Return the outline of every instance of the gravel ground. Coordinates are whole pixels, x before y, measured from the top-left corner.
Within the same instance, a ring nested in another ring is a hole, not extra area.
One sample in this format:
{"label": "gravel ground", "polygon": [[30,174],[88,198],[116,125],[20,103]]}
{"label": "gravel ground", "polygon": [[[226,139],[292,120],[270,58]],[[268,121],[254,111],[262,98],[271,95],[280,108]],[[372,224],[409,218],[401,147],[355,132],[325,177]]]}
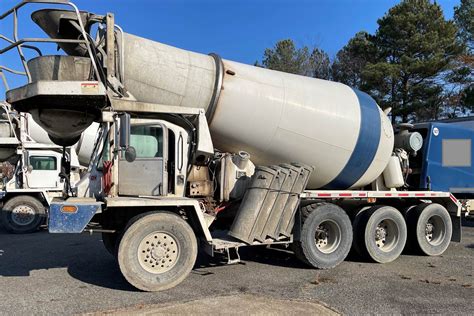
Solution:
{"label": "gravel ground", "polygon": [[182,306],[181,312],[193,301],[214,302],[215,312],[222,313],[235,312],[231,305],[215,304],[219,297],[238,297],[241,302],[255,302],[266,298],[271,306],[273,300],[284,300],[324,304],[339,312],[346,314],[375,313],[411,313],[474,314],[473,300],[474,296],[474,222],[463,225],[463,243],[452,243],[444,255],[439,257],[426,257],[404,254],[394,262],[385,265],[363,262],[351,257],[333,270],[321,271],[310,269],[299,263],[289,251],[255,247],[241,250],[242,264],[227,266],[221,260],[201,255],[192,273],[182,284],[168,291],[157,293],[146,293],[135,290],[122,277],[114,259],[103,248],[99,235],[51,235],[45,232],[26,235],[10,235],[0,231],[0,314],[71,314],[119,310],[142,311],[159,306]]}

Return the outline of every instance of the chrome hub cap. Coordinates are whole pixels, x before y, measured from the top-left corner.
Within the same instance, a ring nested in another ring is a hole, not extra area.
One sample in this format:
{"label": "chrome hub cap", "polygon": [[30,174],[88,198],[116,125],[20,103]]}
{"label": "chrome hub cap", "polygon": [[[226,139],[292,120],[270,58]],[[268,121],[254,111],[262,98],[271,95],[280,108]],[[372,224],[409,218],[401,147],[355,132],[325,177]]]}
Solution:
{"label": "chrome hub cap", "polygon": [[332,220],[328,220],[321,223],[318,227],[315,234],[315,243],[318,250],[322,252],[327,254],[331,253],[335,251],[339,245],[341,241],[341,230],[338,224]]}
{"label": "chrome hub cap", "polygon": [[377,226],[375,230],[375,243],[378,248],[384,252],[388,252],[392,250],[395,246],[398,240],[398,228],[394,221],[387,219],[383,219]]}
{"label": "chrome hub cap", "polygon": [[435,246],[441,244],[443,240],[446,233],[446,227],[444,224],[444,222],[441,217],[437,216],[433,216],[428,219],[428,220],[425,225],[425,237],[426,239],[430,244]]}
{"label": "chrome hub cap", "polygon": [[172,235],[162,232],[155,232],[146,236],[140,243],[138,249],[138,257],[140,265],[147,271],[155,274],[164,273],[172,269],[176,263],[179,257],[179,249],[175,239]]}
{"label": "chrome hub cap", "polygon": [[433,237],[433,232],[434,228],[433,224],[429,221],[428,221],[425,227],[425,234],[428,241],[431,241]]}
{"label": "chrome hub cap", "polygon": [[21,226],[25,226],[30,224],[34,221],[35,217],[35,213],[34,209],[27,205],[19,205],[12,210],[11,218],[13,222],[17,225]]}

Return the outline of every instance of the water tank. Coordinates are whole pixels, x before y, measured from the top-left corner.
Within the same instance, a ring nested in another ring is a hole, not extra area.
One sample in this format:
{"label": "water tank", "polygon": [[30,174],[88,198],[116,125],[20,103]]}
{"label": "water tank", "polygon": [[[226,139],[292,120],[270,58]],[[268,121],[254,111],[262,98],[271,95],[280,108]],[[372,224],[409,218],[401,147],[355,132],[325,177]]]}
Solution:
{"label": "water tank", "polygon": [[309,189],[323,188],[334,189],[360,188],[370,183],[383,172],[391,156],[394,139],[392,127],[387,117],[371,97],[364,93],[339,83],[279,72],[221,59],[215,55],[199,54],[128,34],[124,36],[125,87],[140,101],[206,109],[215,148],[225,151],[236,152],[243,150],[249,153],[256,164],[268,165],[289,162],[300,162],[316,167],[308,184]]}

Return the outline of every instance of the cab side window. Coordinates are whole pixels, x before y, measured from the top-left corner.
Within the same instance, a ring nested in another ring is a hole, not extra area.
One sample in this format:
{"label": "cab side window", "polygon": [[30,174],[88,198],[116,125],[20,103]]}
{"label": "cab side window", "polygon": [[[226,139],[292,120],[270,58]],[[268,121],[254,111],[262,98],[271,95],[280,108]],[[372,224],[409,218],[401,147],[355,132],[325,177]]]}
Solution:
{"label": "cab side window", "polygon": [[137,158],[146,158],[163,157],[163,131],[161,127],[155,126],[131,126],[130,145],[134,147],[136,151]]}
{"label": "cab side window", "polygon": [[29,163],[33,168],[33,170],[57,170],[57,161],[55,157],[39,156],[33,156],[29,158]]}

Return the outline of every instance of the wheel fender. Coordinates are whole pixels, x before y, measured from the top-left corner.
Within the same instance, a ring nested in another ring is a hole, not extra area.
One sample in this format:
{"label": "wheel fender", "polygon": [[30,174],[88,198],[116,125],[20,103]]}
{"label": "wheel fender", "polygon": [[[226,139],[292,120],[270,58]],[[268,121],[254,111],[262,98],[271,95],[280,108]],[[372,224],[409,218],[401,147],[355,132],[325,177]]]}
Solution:
{"label": "wheel fender", "polygon": [[48,228],[50,233],[81,233],[96,213],[100,212],[103,203],[99,202],[81,203],[70,203],[66,201],[65,202],[51,203],[48,220]]}

